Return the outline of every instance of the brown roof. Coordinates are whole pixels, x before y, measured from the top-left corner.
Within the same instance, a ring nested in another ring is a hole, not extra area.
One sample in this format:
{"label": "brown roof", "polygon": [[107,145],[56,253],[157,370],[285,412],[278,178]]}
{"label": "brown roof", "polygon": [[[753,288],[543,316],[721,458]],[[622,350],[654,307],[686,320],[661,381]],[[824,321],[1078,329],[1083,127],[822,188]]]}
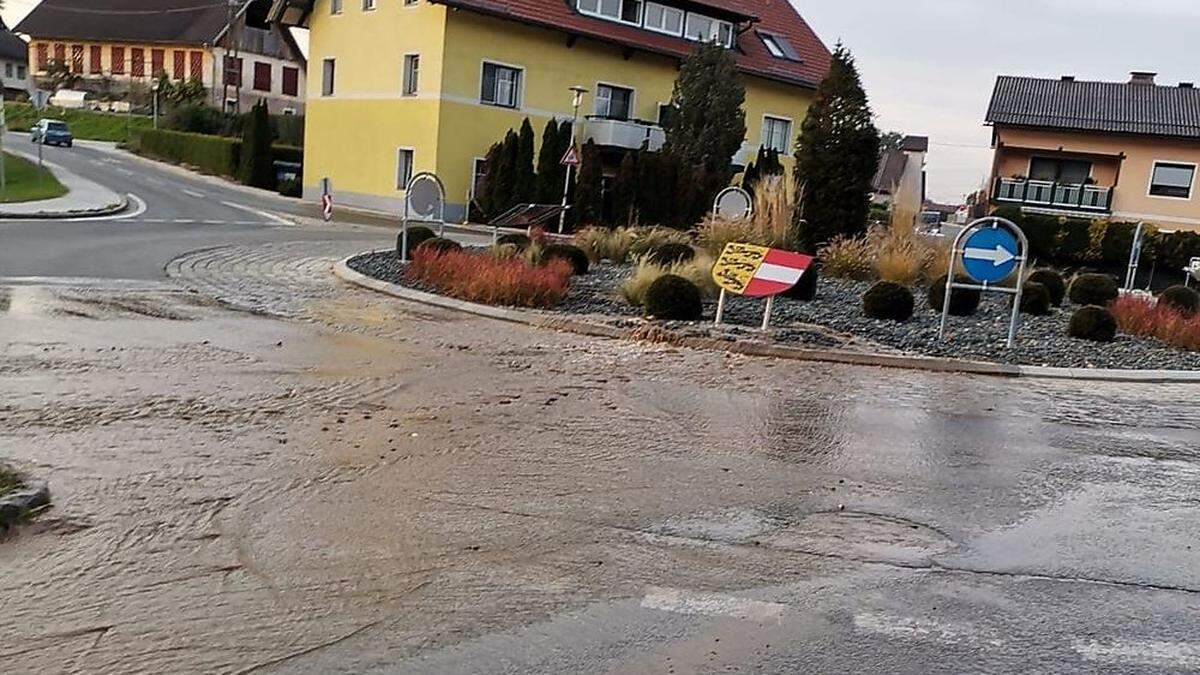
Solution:
{"label": "brown roof", "polygon": [[34,37],[82,40],[192,44],[213,45],[227,25],[228,11],[226,3],[219,0],[43,0],[14,30]]}
{"label": "brown roof", "polygon": [[[757,17],[753,27],[759,31],[783,37],[794,50],[797,60],[773,57],[754,30],[741,32],[734,53],[740,70],[746,73],[814,89],[826,75],[831,59],[830,52],[788,0],[702,0],[675,4],[696,7],[698,11],[717,10],[714,14],[724,13],[728,18]],[[695,43],[688,40],[581,14],[570,3],[563,0],[430,0],[450,6],[643,50],[679,57],[686,56],[695,50]]]}
{"label": "brown roof", "polygon": [[889,149],[883,153],[876,173],[872,181],[872,191],[881,194],[891,194],[901,181],[908,163],[908,157],[905,151],[901,149]]}
{"label": "brown roof", "polygon": [[989,124],[1051,128],[1066,130],[1194,138],[1200,138],[1200,90],[1187,86],[1158,86],[1144,76],[1139,81],[1127,82],[1078,81],[1073,78],[1049,79],[1001,76],[997,81],[986,119]]}
{"label": "brown roof", "polygon": [[28,61],[28,47],[26,43],[9,29],[1,19],[0,22],[0,57],[15,61]]}

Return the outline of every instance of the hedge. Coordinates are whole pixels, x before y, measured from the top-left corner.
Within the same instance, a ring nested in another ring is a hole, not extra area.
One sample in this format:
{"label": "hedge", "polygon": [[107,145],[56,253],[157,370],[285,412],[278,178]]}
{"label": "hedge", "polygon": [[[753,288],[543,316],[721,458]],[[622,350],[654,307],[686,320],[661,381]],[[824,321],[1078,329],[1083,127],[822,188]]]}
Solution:
{"label": "hedge", "polygon": [[[232,178],[236,177],[240,163],[241,139],[218,136],[163,130],[146,129],[140,132],[136,146],[139,153],[158,159],[195,167],[204,173]],[[272,160],[303,164],[303,148],[281,145],[272,146]]]}

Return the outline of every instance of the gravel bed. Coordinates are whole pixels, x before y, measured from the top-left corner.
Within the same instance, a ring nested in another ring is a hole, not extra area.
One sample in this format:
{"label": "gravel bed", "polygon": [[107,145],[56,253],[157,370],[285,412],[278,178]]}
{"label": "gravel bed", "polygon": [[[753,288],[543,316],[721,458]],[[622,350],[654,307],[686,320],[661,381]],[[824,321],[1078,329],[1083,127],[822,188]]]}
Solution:
{"label": "gravel bed", "polygon": [[[1073,307],[1059,308],[1046,317],[1023,316],[1014,350],[1004,348],[1008,325],[1008,297],[986,293],[978,312],[970,318],[951,317],[946,342],[938,339],[939,312],[928,307],[925,288],[915,290],[917,309],[912,319],[905,323],[871,320],[861,313],[861,295],[869,287],[868,283],[822,278],[815,301],[803,302],[780,298],[775,302],[770,339],[777,343],[808,347],[869,348],[873,350],[1015,364],[1078,368],[1190,370],[1200,369],[1200,353],[1170,347],[1156,340],[1122,335],[1113,343],[1101,344],[1072,339],[1065,335]],[[551,312],[605,316],[617,326],[641,326],[640,311],[624,302],[616,292],[620,284],[632,271],[632,267],[595,264],[590,274],[573,279],[567,299]],[[706,322],[692,323],[667,322],[663,326],[689,336],[702,336],[725,340],[764,339],[760,330],[764,302],[734,297],[727,304],[724,327],[714,327],[715,302],[706,302]],[[393,252],[360,255],[348,262],[351,268],[370,277],[412,287],[403,279],[400,263]]]}

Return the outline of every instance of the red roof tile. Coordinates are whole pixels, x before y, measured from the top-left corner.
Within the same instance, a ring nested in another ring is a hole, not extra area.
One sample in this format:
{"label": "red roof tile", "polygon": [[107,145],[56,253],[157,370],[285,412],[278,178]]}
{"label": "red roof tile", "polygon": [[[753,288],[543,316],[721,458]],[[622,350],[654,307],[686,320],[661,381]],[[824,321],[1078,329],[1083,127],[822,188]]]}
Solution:
{"label": "red roof tile", "polygon": [[[801,86],[815,88],[824,77],[831,61],[831,53],[788,0],[693,0],[689,5],[714,8],[732,15],[758,18],[752,24],[742,23],[735,54],[740,69],[746,73]],[[581,14],[574,10],[571,0],[430,0],[449,6],[561,31],[571,34],[671,56],[684,56],[695,50],[695,42]],[[769,53],[755,30],[782,36],[791,44],[800,61],[776,58]]]}

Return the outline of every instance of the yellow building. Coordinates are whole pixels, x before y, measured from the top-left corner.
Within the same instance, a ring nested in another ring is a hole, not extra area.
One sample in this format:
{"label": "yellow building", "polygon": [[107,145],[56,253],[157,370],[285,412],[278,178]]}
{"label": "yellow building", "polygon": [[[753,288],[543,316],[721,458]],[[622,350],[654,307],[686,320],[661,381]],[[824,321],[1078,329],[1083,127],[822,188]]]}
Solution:
{"label": "yellow building", "polygon": [[205,86],[211,106],[242,112],[261,99],[275,113],[299,113],[303,111],[304,56],[288,31],[264,23],[269,0],[239,0],[199,3],[194,0],[42,0],[14,30],[29,37],[29,61],[34,77],[47,87],[46,76],[54,63],[66,65],[76,81],[73,88],[86,90],[99,97],[119,96],[136,87],[147,88],[162,75],[175,81],[197,80]]}
{"label": "yellow building", "polygon": [[696,40],[717,40],[731,49],[745,78],[748,137],[736,160],[741,164],[765,145],[789,153],[818,83],[828,69],[830,53],[789,3],[776,0],[653,2],[644,0],[378,0],[275,0],[271,18],[288,26],[304,26],[310,30],[305,196],[315,197],[322,179],[329,178],[339,203],[394,212],[402,207],[405,180],[415,172],[434,171],[445,182],[451,219],[464,217],[489,147],[528,116],[538,132],[549,118],[573,118],[571,86],[588,88],[581,110],[581,136],[609,149],[659,148],[665,138],[659,120],[670,99],[681,59],[695,49]]}

